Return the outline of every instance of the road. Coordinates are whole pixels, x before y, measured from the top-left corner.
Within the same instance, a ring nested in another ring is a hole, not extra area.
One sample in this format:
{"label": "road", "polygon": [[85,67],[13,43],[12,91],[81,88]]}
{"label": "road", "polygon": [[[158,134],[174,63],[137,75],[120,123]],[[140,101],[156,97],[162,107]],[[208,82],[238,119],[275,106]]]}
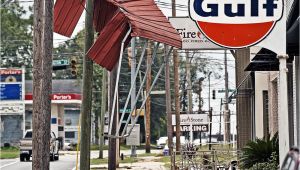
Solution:
{"label": "road", "polygon": [[[75,170],[76,168],[76,152],[73,151],[69,152],[64,152],[63,150],[60,154],[59,161],[56,161],[50,162],[50,170]],[[0,169],[3,170],[30,170],[32,169],[32,165],[31,161],[29,162],[20,162],[19,158],[15,158],[17,159],[0,159]],[[91,158],[97,158],[98,156],[99,151],[92,151],[91,154]],[[121,154],[122,153],[125,155],[130,155],[130,150],[121,150]],[[140,154],[145,153],[145,150],[137,150],[137,154]],[[159,153],[162,151],[160,150],[151,150],[151,153]],[[107,150],[105,150],[103,154],[104,154],[104,157],[107,157]]]}
{"label": "road", "polygon": [[[77,168],[75,168],[76,160],[76,155],[68,154],[64,154],[66,155],[60,155],[59,160],[60,161],[56,161],[50,162],[50,170],[72,170]],[[8,159],[0,160],[0,169],[3,170],[31,170],[32,168],[32,162],[20,162],[19,158],[15,159]]]}

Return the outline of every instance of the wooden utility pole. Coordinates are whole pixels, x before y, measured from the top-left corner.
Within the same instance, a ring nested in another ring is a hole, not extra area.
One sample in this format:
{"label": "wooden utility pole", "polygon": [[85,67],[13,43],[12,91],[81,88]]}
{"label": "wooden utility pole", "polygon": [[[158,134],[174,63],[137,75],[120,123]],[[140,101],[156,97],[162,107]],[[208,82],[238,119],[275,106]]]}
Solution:
{"label": "wooden utility pole", "polygon": [[[151,129],[150,125],[151,109],[151,99],[150,94],[146,100],[146,134],[146,145],[145,147],[146,153],[150,153],[151,152],[150,149],[151,148],[150,145]],[[150,90],[151,84],[151,67],[152,63],[151,52],[151,44],[149,41],[147,51],[147,68],[149,68],[149,70],[147,74],[146,89],[146,94],[148,94]]]}
{"label": "wooden utility pole", "polygon": [[[202,81],[205,79],[202,77],[200,77],[198,86],[199,86],[198,88],[199,102],[199,111],[198,109],[199,114],[202,114],[202,94],[201,96],[202,90]],[[201,147],[202,139],[202,133],[201,131],[199,137],[200,141],[200,145]],[[191,131],[190,137],[190,139],[191,137],[190,142],[192,142],[193,134]]]}
{"label": "wooden utility pole", "polygon": [[[92,98],[92,84],[93,68],[93,64],[91,59],[86,55],[83,58],[83,82],[82,93],[81,118],[81,134],[80,157],[80,170],[89,170],[90,168],[90,151],[91,129],[91,120]],[[85,18],[85,45],[84,54],[86,54],[92,45],[93,43],[94,38],[93,21],[93,16],[90,14],[93,14],[93,1],[91,0],[87,0],[86,3],[86,8],[87,12]]]}
{"label": "wooden utility pole", "polygon": [[[179,86],[179,63],[178,54],[176,50],[173,50],[173,54],[174,70],[174,81],[175,99],[175,105],[176,129],[176,151],[180,151],[180,111]],[[176,7],[175,0],[172,0],[172,16],[175,17],[176,15]]]}
{"label": "wooden utility pole", "polygon": [[168,49],[167,45],[165,45],[164,54],[166,58],[165,69],[165,82],[166,100],[166,105],[167,123],[167,131],[168,141],[169,155],[171,155],[173,148],[172,140],[173,136],[172,118],[171,103],[171,97],[170,80],[170,73],[169,56],[166,54],[168,53]]}
{"label": "wooden utility pole", "polygon": [[107,102],[107,73],[106,69],[103,68],[102,81],[102,90],[101,107],[100,125],[99,134],[100,134],[99,137],[100,140],[99,145],[99,158],[102,159],[104,158],[103,155],[104,136],[105,117]]}
{"label": "wooden utility pole", "polygon": [[189,58],[189,51],[186,51],[186,74],[187,86],[188,102],[188,113],[191,114],[193,110],[192,95],[192,90],[191,75],[191,60]]}
{"label": "wooden utility pole", "polygon": [[224,138],[226,143],[229,144],[230,142],[230,113],[228,105],[228,79],[227,62],[227,52],[225,49],[224,54],[224,64],[225,70],[224,68],[225,72],[225,94],[224,111],[224,119],[225,129],[225,133]]}
{"label": "wooden utility pole", "polygon": [[[114,115],[113,120],[114,118],[112,125],[111,124],[112,131],[111,129],[111,134],[116,134],[117,124],[118,108],[114,109],[114,112],[116,113],[112,113],[113,103],[114,97],[114,93],[116,86],[116,82],[118,67],[118,62],[110,73],[109,80],[109,113]],[[115,170],[117,167],[117,157],[118,159],[117,152],[117,139],[115,138],[109,138],[109,142],[108,161],[108,170]],[[119,102],[116,102],[116,106],[117,104]],[[111,118],[111,115],[108,116]],[[112,120],[108,121],[111,122]]]}
{"label": "wooden utility pole", "polygon": [[52,60],[53,38],[53,0],[34,0],[34,15],[33,48],[33,124],[33,139],[32,162],[32,169],[35,170],[45,169],[45,170],[49,169],[50,138],[51,128],[50,124],[51,118],[51,100],[50,96],[52,92]]}

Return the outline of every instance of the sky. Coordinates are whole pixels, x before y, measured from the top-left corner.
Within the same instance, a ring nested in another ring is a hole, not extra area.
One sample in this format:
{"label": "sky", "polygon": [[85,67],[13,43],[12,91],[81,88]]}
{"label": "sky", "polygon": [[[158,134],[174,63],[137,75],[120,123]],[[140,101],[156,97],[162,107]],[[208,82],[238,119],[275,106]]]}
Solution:
{"label": "sky", "polygon": [[[210,58],[216,62],[211,63],[219,65],[224,68],[223,62],[224,64],[224,50],[216,50],[206,51],[202,50],[204,58]],[[235,89],[235,64],[234,59],[230,52],[227,50],[228,65],[229,85],[229,89]],[[176,16],[188,16],[188,0],[177,0],[176,3],[177,10],[176,11]],[[161,10],[166,17],[171,17],[171,0],[155,0]],[[224,98],[225,93],[220,93],[216,92],[216,99],[214,100],[211,99],[211,106],[213,109],[213,114],[220,114],[220,108],[221,98]],[[211,78],[211,90],[217,90],[224,89],[225,83],[224,77],[224,73],[220,72],[219,74],[223,76],[219,79]],[[203,110],[208,110],[208,87],[209,83],[208,82],[208,78],[205,78],[203,82],[203,88],[202,95],[204,99]],[[54,33],[54,47],[56,47],[60,44],[70,39],[70,38]],[[75,36],[78,32],[84,28],[85,11],[79,21],[71,37],[71,38]],[[232,114],[231,119],[232,122],[231,127],[231,132],[236,134],[236,130],[234,130],[236,125],[236,116]],[[219,123],[213,123],[213,129],[212,133],[214,134],[219,132]],[[194,94],[193,97],[194,103],[193,110],[196,111],[198,110],[198,104],[195,102],[198,95]],[[22,5],[26,8],[28,8],[28,6],[34,4],[24,0],[24,4],[20,1]],[[230,104],[229,107],[233,114],[235,114],[235,104]],[[220,120],[219,116],[213,116],[213,122],[219,122]],[[222,125],[222,134],[223,132],[223,123]],[[198,75],[200,79],[201,75]],[[222,120],[223,122],[223,117]]]}

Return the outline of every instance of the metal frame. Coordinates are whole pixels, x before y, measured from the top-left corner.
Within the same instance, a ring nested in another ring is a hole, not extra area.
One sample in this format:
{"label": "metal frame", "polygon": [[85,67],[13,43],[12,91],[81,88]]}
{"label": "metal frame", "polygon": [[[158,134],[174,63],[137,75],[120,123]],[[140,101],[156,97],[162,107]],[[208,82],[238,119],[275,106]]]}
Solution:
{"label": "metal frame", "polygon": [[[112,129],[113,119],[115,115],[115,110],[117,99],[118,86],[120,74],[122,57],[123,57],[124,48],[124,44],[131,31],[131,28],[127,33],[122,42],[118,67],[115,90],[114,92],[113,105],[110,117],[109,126],[109,131],[107,137],[114,138],[121,138],[128,137],[132,131],[139,117],[142,110],[140,109],[136,116],[132,119],[132,115],[134,111],[132,109],[125,123],[123,120],[124,120],[125,113],[128,106],[129,100],[131,96],[131,93],[133,89],[132,85],[130,89],[123,109],[121,117],[117,126],[116,133],[114,134],[111,133]],[[137,104],[139,96],[142,95],[143,102],[140,108],[142,108],[145,106],[146,100],[150,94],[160,75],[163,70],[164,66],[167,61],[165,58],[164,63],[164,64],[161,65],[159,70],[151,85],[149,92],[144,96],[143,97],[142,90],[143,92],[143,87],[146,81],[147,73],[151,70],[147,66],[146,71],[142,81],[134,103],[133,108],[135,108]],[[146,49],[148,44],[148,40],[147,39],[144,45],[137,68],[137,70],[134,76],[134,83],[136,83],[140,68],[145,55]],[[154,50],[152,56],[152,62],[150,63],[153,63],[157,53],[158,48],[160,44],[158,41],[154,47]],[[131,119],[132,126],[126,134],[125,133],[127,129],[129,123]],[[173,47],[172,46],[167,54],[169,57],[173,49]],[[122,124],[125,124],[121,134],[120,136],[120,131]]]}

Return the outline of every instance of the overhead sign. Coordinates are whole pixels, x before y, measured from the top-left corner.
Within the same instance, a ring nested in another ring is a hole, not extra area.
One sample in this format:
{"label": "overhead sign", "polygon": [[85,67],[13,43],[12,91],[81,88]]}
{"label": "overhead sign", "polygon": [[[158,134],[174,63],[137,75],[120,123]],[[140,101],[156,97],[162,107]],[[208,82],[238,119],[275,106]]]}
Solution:
{"label": "overhead sign", "polygon": [[[132,130],[129,136],[127,137],[126,138],[126,145],[130,145],[139,146],[140,144],[140,124],[135,124],[135,125]],[[130,130],[132,126],[130,123],[127,127],[126,132],[129,133],[129,129]]]}
{"label": "overhead sign", "polygon": [[241,48],[251,46],[260,42],[271,32],[277,21],[279,21],[283,14],[283,0],[228,0],[224,1],[208,0],[189,0],[189,12],[190,16],[198,26],[200,31],[211,41],[221,46],[229,48]]}
{"label": "overhead sign", "polygon": [[53,60],[53,61],[52,65],[55,66],[69,65],[69,63],[70,65],[69,60],[63,59],[61,60]]}
{"label": "overhead sign", "polygon": [[[205,125],[191,125],[193,126],[187,125],[181,125],[180,127],[180,131],[183,132],[191,132],[189,131],[198,132],[208,132],[208,124],[203,124]],[[176,126],[173,126],[173,131],[176,132]]]}
{"label": "overhead sign", "polygon": [[181,37],[182,39],[182,49],[220,49],[221,47],[213,43],[204,36],[199,30],[196,23],[190,18],[188,17],[170,17],[169,20],[171,24],[177,31]]}
{"label": "overhead sign", "polygon": [[[195,125],[206,124],[208,121],[208,115],[206,114],[180,114],[180,125],[192,125],[190,124]],[[173,113],[172,118],[172,125],[176,125],[175,119],[175,115]]]}

